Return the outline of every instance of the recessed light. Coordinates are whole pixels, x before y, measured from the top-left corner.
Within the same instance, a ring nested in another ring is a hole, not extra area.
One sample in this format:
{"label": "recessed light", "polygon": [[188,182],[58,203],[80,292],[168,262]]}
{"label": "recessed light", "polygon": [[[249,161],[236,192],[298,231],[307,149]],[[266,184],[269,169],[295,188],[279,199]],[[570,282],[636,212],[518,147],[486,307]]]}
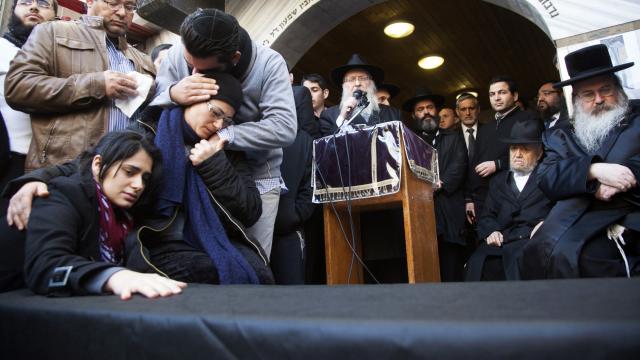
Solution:
{"label": "recessed light", "polygon": [[402,21],[398,21],[390,24],[385,27],[384,32],[386,35],[392,38],[400,38],[405,37],[411,34],[415,30],[415,26],[411,23]]}
{"label": "recessed light", "polygon": [[418,66],[419,66],[424,69],[428,69],[428,70],[437,68],[441,66],[444,62],[444,58],[440,56],[428,56],[421,58],[418,62]]}

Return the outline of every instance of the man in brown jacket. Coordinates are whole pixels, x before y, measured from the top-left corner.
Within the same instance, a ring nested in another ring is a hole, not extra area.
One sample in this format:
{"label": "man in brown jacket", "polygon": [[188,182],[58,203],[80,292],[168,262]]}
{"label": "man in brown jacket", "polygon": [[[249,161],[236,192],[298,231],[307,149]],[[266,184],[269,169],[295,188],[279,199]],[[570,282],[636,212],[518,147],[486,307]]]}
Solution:
{"label": "man in brown jacket", "polygon": [[136,113],[130,119],[115,106],[115,99],[137,95],[135,79],[125,73],[133,71],[154,76],[155,70],[150,58],[127,44],[125,37],[128,28],[131,24],[136,7],[135,0],[87,0],[88,14],[76,22],[58,21],[39,25],[14,59],[6,76],[5,96],[9,105],[18,110],[31,114],[33,137],[27,156],[25,167],[27,171],[72,160],[81,152],[93,146],[105,132],[127,127],[131,121],[136,119]]}

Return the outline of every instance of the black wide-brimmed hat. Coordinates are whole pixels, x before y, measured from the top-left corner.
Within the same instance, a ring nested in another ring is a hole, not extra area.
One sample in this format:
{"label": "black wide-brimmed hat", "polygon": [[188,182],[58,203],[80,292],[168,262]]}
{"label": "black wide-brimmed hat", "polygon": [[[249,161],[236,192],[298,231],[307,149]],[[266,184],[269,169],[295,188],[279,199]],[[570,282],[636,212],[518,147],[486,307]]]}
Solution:
{"label": "black wide-brimmed hat", "polygon": [[385,83],[377,85],[377,90],[385,90],[389,93],[390,97],[390,98],[394,98],[400,91],[399,87],[395,85],[387,83]]}
{"label": "black wide-brimmed hat", "polygon": [[542,144],[542,135],[544,128],[541,122],[533,118],[529,118],[525,119],[519,120],[513,125],[509,138],[501,138],[500,141],[507,144]]}
{"label": "black wide-brimmed hat", "polygon": [[380,68],[373,65],[368,64],[359,54],[353,54],[349,60],[346,65],[343,65],[332,70],[331,75],[334,85],[340,87],[343,82],[344,76],[348,71],[355,69],[362,69],[370,74],[375,83],[381,83],[384,79],[384,71]]}
{"label": "black wide-brimmed hat", "polygon": [[573,83],[597,76],[615,72],[634,66],[633,62],[613,66],[606,44],[599,44],[580,49],[570,53],[565,58],[565,62],[570,79],[554,84],[553,87],[558,88],[565,86],[575,84]]}
{"label": "black wide-brimmed hat", "polygon": [[409,112],[413,112],[413,107],[414,109],[415,104],[423,100],[429,100],[433,101],[435,105],[438,109],[441,108],[445,101],[444,96],[433,93],[427,89],[423,87],[418,87],[414,97],[409,99],[403,103],[402,107],[404,111]]}

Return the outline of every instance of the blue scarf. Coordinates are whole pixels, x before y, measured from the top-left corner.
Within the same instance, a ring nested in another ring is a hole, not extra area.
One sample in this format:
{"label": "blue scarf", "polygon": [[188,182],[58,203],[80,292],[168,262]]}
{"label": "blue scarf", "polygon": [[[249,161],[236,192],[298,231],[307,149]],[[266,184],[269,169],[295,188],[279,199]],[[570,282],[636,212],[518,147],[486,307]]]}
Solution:
{"label": "blue scarf", "polygon": [[190,245],[207,253],[218,270],[220,284],[240,284],[247,283],[258,284],[259,280],[254,270],[240,252],[231,244],[221,223],[217,213],[213,206],[211,196],[201,177],[187,157],[185,142],[192,144],[200,140],[184,120],[182,108],[178,107],[164,110],[160,118],[155,143],[161,149],[163,164],[163,183],[158,202],[158,209],[161,215],[172,215],[177,206],[181,206],[185,213],[184,240]]}

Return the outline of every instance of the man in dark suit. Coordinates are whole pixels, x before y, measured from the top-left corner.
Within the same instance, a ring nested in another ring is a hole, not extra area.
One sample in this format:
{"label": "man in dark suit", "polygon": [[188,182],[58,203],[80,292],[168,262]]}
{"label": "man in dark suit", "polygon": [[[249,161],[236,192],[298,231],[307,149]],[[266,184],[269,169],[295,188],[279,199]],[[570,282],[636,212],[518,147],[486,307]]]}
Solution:
{"label": "man in dark suit", "polygon": [[510,171],[502,171],[491,179],[489,191],[485,206],[478,223],[478,237],[483,241],[467,263],[467,281],[487,280],[516,280],[520,278],[517,262],[518,252],[530,237],[536,226],[542,222],[551,208],[552,202],[540,191],[535,180],[537,165],[543,154],[542,141],[542,125],[536,122],[522,120],[513,125],[510,137],[499,139],[509,147],[510,161]]}
{"label": "man in dark suit", "polygon": [[464,186],[467,169],[467,152],[462,134],[456,129],[447,129],[439,128],[438,110],[444,104],[444,97],[419,88],[414,97],[406,101],[403,105],[404,110],[412,113],[407,125],[426,142],[435,147],[438,153],[439,176],[440,180],[435,186],[434,199],[441,281],[463,281],[463,276],[465,259],[465,247],[466,243],[463,232],[465,219],[464,208]]}
{"label": "man in dark suit", "polygon": [[[311,94],[307,87],[294,85],[293,90],[298,124],[296,137],[293,143],[287,147],[283,148],[283,158],[281,166],[282,177],[288,189],[288,192],[281,193],[274,228],[274,236],[270,260],[270,264],[276,284],[286,285],[293,284],[304,284],[305,274],[305,268],[304,263],[307,238],[304,232],[304,224],[313,214],[315,206],[312,202],[311,172],[313,153],[313,137],[318,131],[317,124],[313,111]],[[318,247],[315,243],[313,248]]]}
{"label": "man in dark suit", "polygon": [[340,104],[327,109],[320,116],[320,131],[322,136],[331,135],[362,108],[358,105],[363,103],[353,95],[358,90],[362,91],[362,96],[369,104],[350,122],[351,126],[360,124],[371,125],[390,121],[401,120],[401,115],[398,109],[377,103],[375,83],[382,83],[385,74],[382,69],[365,62],[358,54],[354,54],[346,64],[332,70],[332,80],[336,86],[341,86],[343,91]]}
{"label": "man in dark suit", "polygon": [[496,111],[494,120],[486,124],[479,129],[478,140],[478,150],[474,156],[473,162],[475,166],[469,175],[469,180],[474,202],[476,214],[482,213],[482,208],[488,192],[489,182],[494,174],[502,170],[508,169],[509,159],[509,152],[508,145],[497,139],[510,137],[511,129],[516,121],[537,121],[533,112],[521,110],[515,103],[519,97],[516,82],[508,76],[496,76],[490,81],[489,90],[489,98],[492,108]]}
{"label": "man in dark suit", "polygon": [[564,95],[561,89],[557,89],[553,87],[554,81],[550,81],[543,83],[539,89],[537,97],[537,109],[538,115],[543,122],[545,129],[550,130],[550,129],[567,128],[571,127],[565,103]]}
{"label": "man in dark suit", "polygon": [[629,101],[615,72],[633,66],[631,62],[613,66],[606,45],[594,45],[573,52],[564,57],[570,79],[553,85],[557,88],[569,85],[573,86],[574,130],[558,129],[544,135],[546,156],[538,172],[539,187],[551,199],[557,201],[543,225],[524,249],[520,266],[524,278],[559,278],[628,276],[640,274],[640,189],[637,184],[640,177],[640,109]]}
{"label": "man in dark suit", "polygon": [[476,155],[479,151],[478,146],[481,143],[478,138],[481,125],[478,121],[480,113],[480,105],[476,96],[469,93],[463,93],[456,101],[456,112],[461,121],[460,131],[464,139],[469,161],[468,165],[465,189],[465,210],[468,224],[475,224],[476,215],[475,202],[473,188],[474,184],[471,181],[471,176],[478,177],[474,170],[477,163],[477,159]]}

